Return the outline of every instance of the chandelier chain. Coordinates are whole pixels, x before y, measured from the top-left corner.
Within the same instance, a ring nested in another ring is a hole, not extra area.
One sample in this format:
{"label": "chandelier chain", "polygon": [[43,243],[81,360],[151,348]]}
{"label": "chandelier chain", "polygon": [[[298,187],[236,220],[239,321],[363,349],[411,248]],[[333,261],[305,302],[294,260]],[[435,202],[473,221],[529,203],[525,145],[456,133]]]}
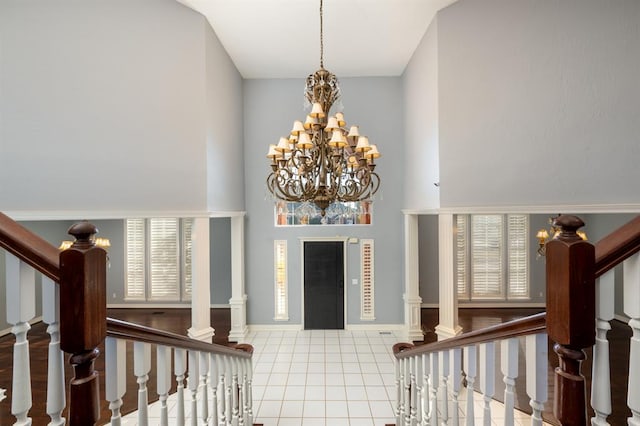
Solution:
{"label": "chandelier chain", "polygon": [[324,49],[323,40],[323,0],[320,0],[320,67],[323,68],[323,53]]}

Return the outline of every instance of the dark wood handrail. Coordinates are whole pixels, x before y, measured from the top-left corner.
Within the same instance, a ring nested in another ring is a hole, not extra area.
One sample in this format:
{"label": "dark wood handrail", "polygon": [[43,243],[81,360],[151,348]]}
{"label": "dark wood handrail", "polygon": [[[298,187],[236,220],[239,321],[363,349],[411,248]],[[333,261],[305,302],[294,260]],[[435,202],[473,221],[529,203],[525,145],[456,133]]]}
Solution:
{"label": "dark wood handrail", "polygon": [[638,216],[611,233],[596,243],[595,248],[595,271],[596,279],[629,257],[640,251],[640,216]]}
{"label": "dark wood handrail", "polygon": [[107,317],[107,336],[115,338],[167,346],[181,349],[192,350],[223,355],[230,355],[242,358],[251,358],[253,350],[251,345],[242,344],[231,347],[194,340],[187,337],[172,333]]}
{"label": "dark wood handrail", "polygon": [[546,328],[546,312],[537,314],[478,330],[462,334],[458,336],[432,343],[415,347],[411,349],[401,351],[395,354],[395,357],[399,359],[433,352],[465,347],[466,346],[510,338],[545,332]]}
{"label": "dark wood handrail", "polygon": [[0,246],[18,258],[31,266],[56,282],[60,282],[59,249],[2,213],[0,213]]}

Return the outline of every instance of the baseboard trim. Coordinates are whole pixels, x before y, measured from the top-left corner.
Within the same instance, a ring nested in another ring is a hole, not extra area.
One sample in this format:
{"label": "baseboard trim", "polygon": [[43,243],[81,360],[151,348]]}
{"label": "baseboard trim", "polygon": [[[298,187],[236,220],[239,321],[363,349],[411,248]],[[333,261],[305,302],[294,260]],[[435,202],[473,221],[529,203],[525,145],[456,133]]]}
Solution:
{"label": "baseboard trim", "polygon": [[[458,302],[458,309],[471,308],[538,308],[545,308],[547,304],[540,302],[530,302],[524,303],[514,302],[484,303],[476,302],[464,303]],[[422,303],[420,308],[439,308],[439,304],[435,303]]]}
{"label": "baseboard trim", "polygon": [[[37,323],[42,322],[42,316],[38,316],[27,322],[31,325],[33,325]],[[12,327],[11,327],[1,330],[0,331],[0,337],[2,337],[6,335],[11,334],[11,331]]]}
{"label": "baseboard trim", "polygon": [[253,324],[247,326],[249,333],[253,332],[264,331],[303,331],[302,324]]}
{"label": "baseboard trim", "polygon": [[[174,303],[116,303],[114,304],[107,304],[107,309],[191,309],[191,303],[184,303],[182,304]],[[230,304],[211,304],[210,307],[214,309],[230,309]]]}
{"label": "baseboard trim", "polygon": [[399,331],[404,332],[405,330],[405,324],[379,324],[375,323],[373,324],[345,324],[345,330],[350,331],[377,331],[386,332],[384,331],[397,332]]}

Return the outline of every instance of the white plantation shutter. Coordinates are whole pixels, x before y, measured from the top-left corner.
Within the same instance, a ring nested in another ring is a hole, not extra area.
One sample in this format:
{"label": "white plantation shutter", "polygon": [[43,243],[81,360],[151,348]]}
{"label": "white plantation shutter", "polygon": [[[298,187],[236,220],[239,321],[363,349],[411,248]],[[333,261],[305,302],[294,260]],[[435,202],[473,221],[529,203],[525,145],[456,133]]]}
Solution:
{"label": "white plantation shutter", "polygon": [[457,215],[456,255],[456,272],[458,299],[469,299],[469,287],[471,287],[471,299],[528,299],[529,295],[528,258],[529,260],[528,215]]}
{"label": "white plantation shutter", "polygon": [[150,241],[149,254],[150,268],[149,272],[150,282],[150,299],[179,299],[179,293],[178,291],[180,274],[178,246],[179,248],[179,238],[178,219],[174,218],[154,218],[149,220],[149,227]]}
{"label": "white plantation shutter", "polygon": [[145,296],[145,223],[144,219],[130,219],[126,221],[126,263],[125,286],[125,299],[130,299],[143,300]]}
{"label": "white plantation shutter", "polygon": [[508,294],[509,298],[529,298],[528,277],[528,221],[526,215],[507,215],[508,229],[507,245],[508,267]]}
{"label": "white plantation shutter", "polygon": [[287,272],[287,240],[275,240],[274,245],[275,290],[275,320],[288,320]]}
{"label": "white plantation shutter", "polygon": [[503,232],[502,215],[471,215],[471,261],[472,295],[475,298],[499,298],[503,296],[503,258],[502,254]]}
{"label": "white plantation shutter", "polygon": [[362,239],[361,244],[361,320],[375,320],[374,311],[374,256],[374,239]]}
{"label": "white plantation shutter", "polygon": [[467,242],[468,238],[468,215],[457,215],[456,220],[456,225],[457,229],[456,234],[456,275],[457,293],[459,299],[468,299],[469,295],[468,288],[468,270],[467,266],[468,262],[468,246]]}
{"label": "white plantation shutter", "polygon": [[193,219],[183,219],[182,224],[182,235],[183,259],[183,284],[184,282],[183,297],[190,300],[192,292],[192,239]]}

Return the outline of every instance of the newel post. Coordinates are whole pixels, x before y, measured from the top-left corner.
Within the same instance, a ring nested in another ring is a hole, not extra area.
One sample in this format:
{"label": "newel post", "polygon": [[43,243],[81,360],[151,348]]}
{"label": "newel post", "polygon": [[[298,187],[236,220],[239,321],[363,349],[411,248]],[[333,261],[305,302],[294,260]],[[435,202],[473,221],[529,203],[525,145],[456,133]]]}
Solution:
{"label": "newel post", "polygon": [[106,253],[104,249],[94,246],[93,237],[98,231],[94,224],[84,221],[70,227],[68,232],[77,239],[70,248],[60,253],[60,338],[62,350],[71,354],[70,361],[74,369],[74,376],[70,383],[69,418],[70,425],[93,425],[98,421],[100,413],[99,386],[99,374],[94,368],[94,361],[99,355],[98,347],[106,338]]}
{"label": "newel post", "polygon": [[562,425],[587,425],[586,398],[586,386],[584,377],[581,372],[581,363],[586,357],[584,349],[593,346],[595,342],[595,253],[593,245],[581,239],[575,232],[585,224],[580,218],[573,216],[559,216],[554,224],[561,229],[561,233],[546,245],[547,314],[546,318],[548,335],[555,342],[554,349],[559,358],[559,366],[555,371],[554,414]]}

